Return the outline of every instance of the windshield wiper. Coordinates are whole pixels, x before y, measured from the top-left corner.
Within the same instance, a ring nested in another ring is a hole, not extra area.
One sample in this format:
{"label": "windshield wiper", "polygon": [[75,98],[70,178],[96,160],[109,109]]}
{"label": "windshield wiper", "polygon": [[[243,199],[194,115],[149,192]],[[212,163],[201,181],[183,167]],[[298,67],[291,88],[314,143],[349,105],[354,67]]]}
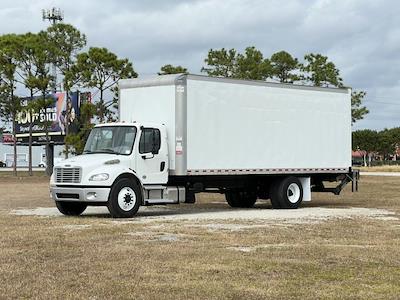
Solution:
{"label": "windshield wiper", "polygon": [[115,151],[111,149],[103,148],[105,149],[101,149],[91,152],[94,153],[105,153],[116,154],[120,154],[120,153]]}
{"label": "windshield wiper", "polygon": [[93,151],[89,150],[85,150],[81,153],[85,154],[89,154],[94,153]]}

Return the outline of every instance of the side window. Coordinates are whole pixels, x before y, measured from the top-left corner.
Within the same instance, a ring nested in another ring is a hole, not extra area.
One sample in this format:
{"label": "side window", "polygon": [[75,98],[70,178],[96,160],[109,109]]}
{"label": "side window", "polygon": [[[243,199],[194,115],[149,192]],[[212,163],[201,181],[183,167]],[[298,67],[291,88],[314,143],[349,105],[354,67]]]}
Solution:
{"label": "side window", "polygon": [[141,137],[139,143],[139,153],[148,153],[153,152],[154,154],[158,154],[160,147],[161,143],[160,132],[158,129],[150,128],[144,128],[142,131]]}
{"label": "side window", "polygon": [[154,137],[153,143],[154,147],[153,145],[153,150],[155,154],[158,154],[160,149],[161,144],[160,131],[157,129],[153,129],[154,136],[153,139]]}

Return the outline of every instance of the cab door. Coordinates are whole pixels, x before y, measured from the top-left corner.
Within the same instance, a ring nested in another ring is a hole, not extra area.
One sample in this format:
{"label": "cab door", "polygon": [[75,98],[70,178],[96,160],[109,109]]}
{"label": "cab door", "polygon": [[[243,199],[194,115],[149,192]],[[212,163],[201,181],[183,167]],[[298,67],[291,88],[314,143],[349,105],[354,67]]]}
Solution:
{"label": "cab door", "polygon": [[159,128],[151,127],[142,127],[140,137],[138,150],[138,154],[136,157],[136,171],[143,184],[165,184],[168,180],[168,151],[166,130],[165,126],[160,126]]}

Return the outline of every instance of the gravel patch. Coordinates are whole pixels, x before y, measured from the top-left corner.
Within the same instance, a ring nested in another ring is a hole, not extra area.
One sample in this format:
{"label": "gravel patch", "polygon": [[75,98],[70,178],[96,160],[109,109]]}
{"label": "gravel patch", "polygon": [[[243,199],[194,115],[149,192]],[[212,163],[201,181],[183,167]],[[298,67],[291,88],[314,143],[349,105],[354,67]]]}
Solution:
{"label": "gravel patch", "polygon": [[183,234],[176,234],[164,232],[163,233],[155,232],[128,232],[127,235],[137,238],[137,240],[154,242],[155,241],[170,242],[174,242],[181,241],[188,237],[189,237],[189,235]]}
{"label": "gravel patch", "polygon": [[[180,210],[178,206],[170,209],[165,209],[164,207],[152,206],[150,207],[142,207],[134,218],[121,220],[110,220],[116,224],[136,222],[169,221],[183,220],[194,221],[227,220],[252,221],[263,220],[284,223],[312,223],[324,221],[332,219],[346,219],[358,217],[363,217],[387,220],[398,220],[394,212],[385,209],[363,208],[354,207],[344,208],[309,207],[292,210],[285,210],[263,209],[258,208],[250,209],[224,209],[216,210],[192,207],[193,209]],[[25,216],[34,216],[57,217],[62,216],[56,208],[47,208],[40,207],[33,209],[19,209],[11,211],[10,214]],[[108,217],[108,210],[103,207],[89,207],[83,214],[87,216],[92,215],[102,217]],[[235,227],[235,225],[216,225],[210,224],[208,229],[221,229],[217,227],[225,226],[229,230],[241,230],[246,228],[242,227]]]}
{"label": "gravel patch", "polygon": [[[252,246],[234,246],[226,247],[227,250],[229,250],[241,252],[251,252],[255,251],[259,249],[278,248],[286,248],[305,247],[309,247],[310,245],[311,244],[294,243],[296,244],[284,243],[279,243],[275,244],[268,244]],[[350,248],[361,249],[378,247],[378,245],[373,245],[351,244],[338,244],[326,243],[328,244],[324,244],[312,245],[313,246],[319,247],[336,248]]]}
{"label": "gravel patch", "polygon": [[252,252],[257,250],[257,247],[248,247],[242,246],[239,246],[235,247],[227,247],[228,250],[230,250],[242,252],[249,253],[247,252]]}
{"label": "gravel patch", "polygon": [[220,223],[210,223],[208,224],[196,224],[190,225],[190,227],[194,227],[205,228],[209,231],[211,231],[211,232],[224,230],[234,232],[243,231],[248,229],[263,228],[272,226],[269,224],[246,225],[242,224],[238,224]]}
{"label": "gravel patch", "polygon": [[62,229],[73,230],[78,230],[87,229],[91,227],[91,225],[84,225],[70,224],[72,225],[67,225],[61,226]]}
{"label": "gravel patch", "polygon": [[[63,216],[58,210],[56,207],[36,207],[38,208],[30,209],[16,209],[11,211],[10,214],[22,216],[33,216],[54,217],[58,217]],[[109,214],[107,208],[103,207],[89,207],[85,210],[84,215]]]}

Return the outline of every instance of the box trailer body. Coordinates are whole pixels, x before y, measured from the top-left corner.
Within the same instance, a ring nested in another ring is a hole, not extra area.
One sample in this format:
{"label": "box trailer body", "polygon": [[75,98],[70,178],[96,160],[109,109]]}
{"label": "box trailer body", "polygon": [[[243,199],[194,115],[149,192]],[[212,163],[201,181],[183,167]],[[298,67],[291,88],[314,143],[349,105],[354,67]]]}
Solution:
{"label": "box trailer body", "polygon": [[157,81],[147,80],[128,80],[120,82],[120,120],[126,122],[152,122],[166,125],[169,139],[170,167],[170,175],[215,174],[264,174],[283,169],[302,173],[306,170],[313,173],[323,170],[346,172],[351,165],[351,91],[347,89],[318,88],[303,86],[261,83],[252,81],[243,81],[188,75],[186,76],[164,76]]}
{"label": "box trailer body", "polygon": [[[324,88],[294,85],[177,74],[144,79],[133,79],[121,80],[119,84],[119,123],[99,125],[95,128],[104,128],[134,126],[135,135],[130,158],[125,163],[140,191],[134,195],[141,204],[195,202],[195,193],[213,191],[225,193],[229,204],[236,207],[252,206],[257,198],[270,199],[275,208],[297,208],[301,201],[311,200],[311,190],[338,194],[345,184],[351,181],[356,184],[357,174],[351,168],[351,90],[347,88]],[[114,185],[120,180],[117,171],[107,183],[108,193],[104,193],[100,202],[111,204]],[[57,185],[53,182],[52,194],[57,203],[74,201],[67,197],[70,193],[59,193],[62,197],[57,197],[57,191],[63,191],[62,182]],[[324,188],[323,181],[339,181],[337,188]],[[85,197],[86,190],[81,190],[76,197],[81,202],[91,203]],[[141,151],[152,141],[150,155]],[[125,214],[114,213],[117,209],[110,208],[110,212],[117,217]],[[64,169],[62,165],[54,167],[56,172]],[[118,153],[114,159],[124,161]],[[105,169],[104,174],[110,173]]]}

